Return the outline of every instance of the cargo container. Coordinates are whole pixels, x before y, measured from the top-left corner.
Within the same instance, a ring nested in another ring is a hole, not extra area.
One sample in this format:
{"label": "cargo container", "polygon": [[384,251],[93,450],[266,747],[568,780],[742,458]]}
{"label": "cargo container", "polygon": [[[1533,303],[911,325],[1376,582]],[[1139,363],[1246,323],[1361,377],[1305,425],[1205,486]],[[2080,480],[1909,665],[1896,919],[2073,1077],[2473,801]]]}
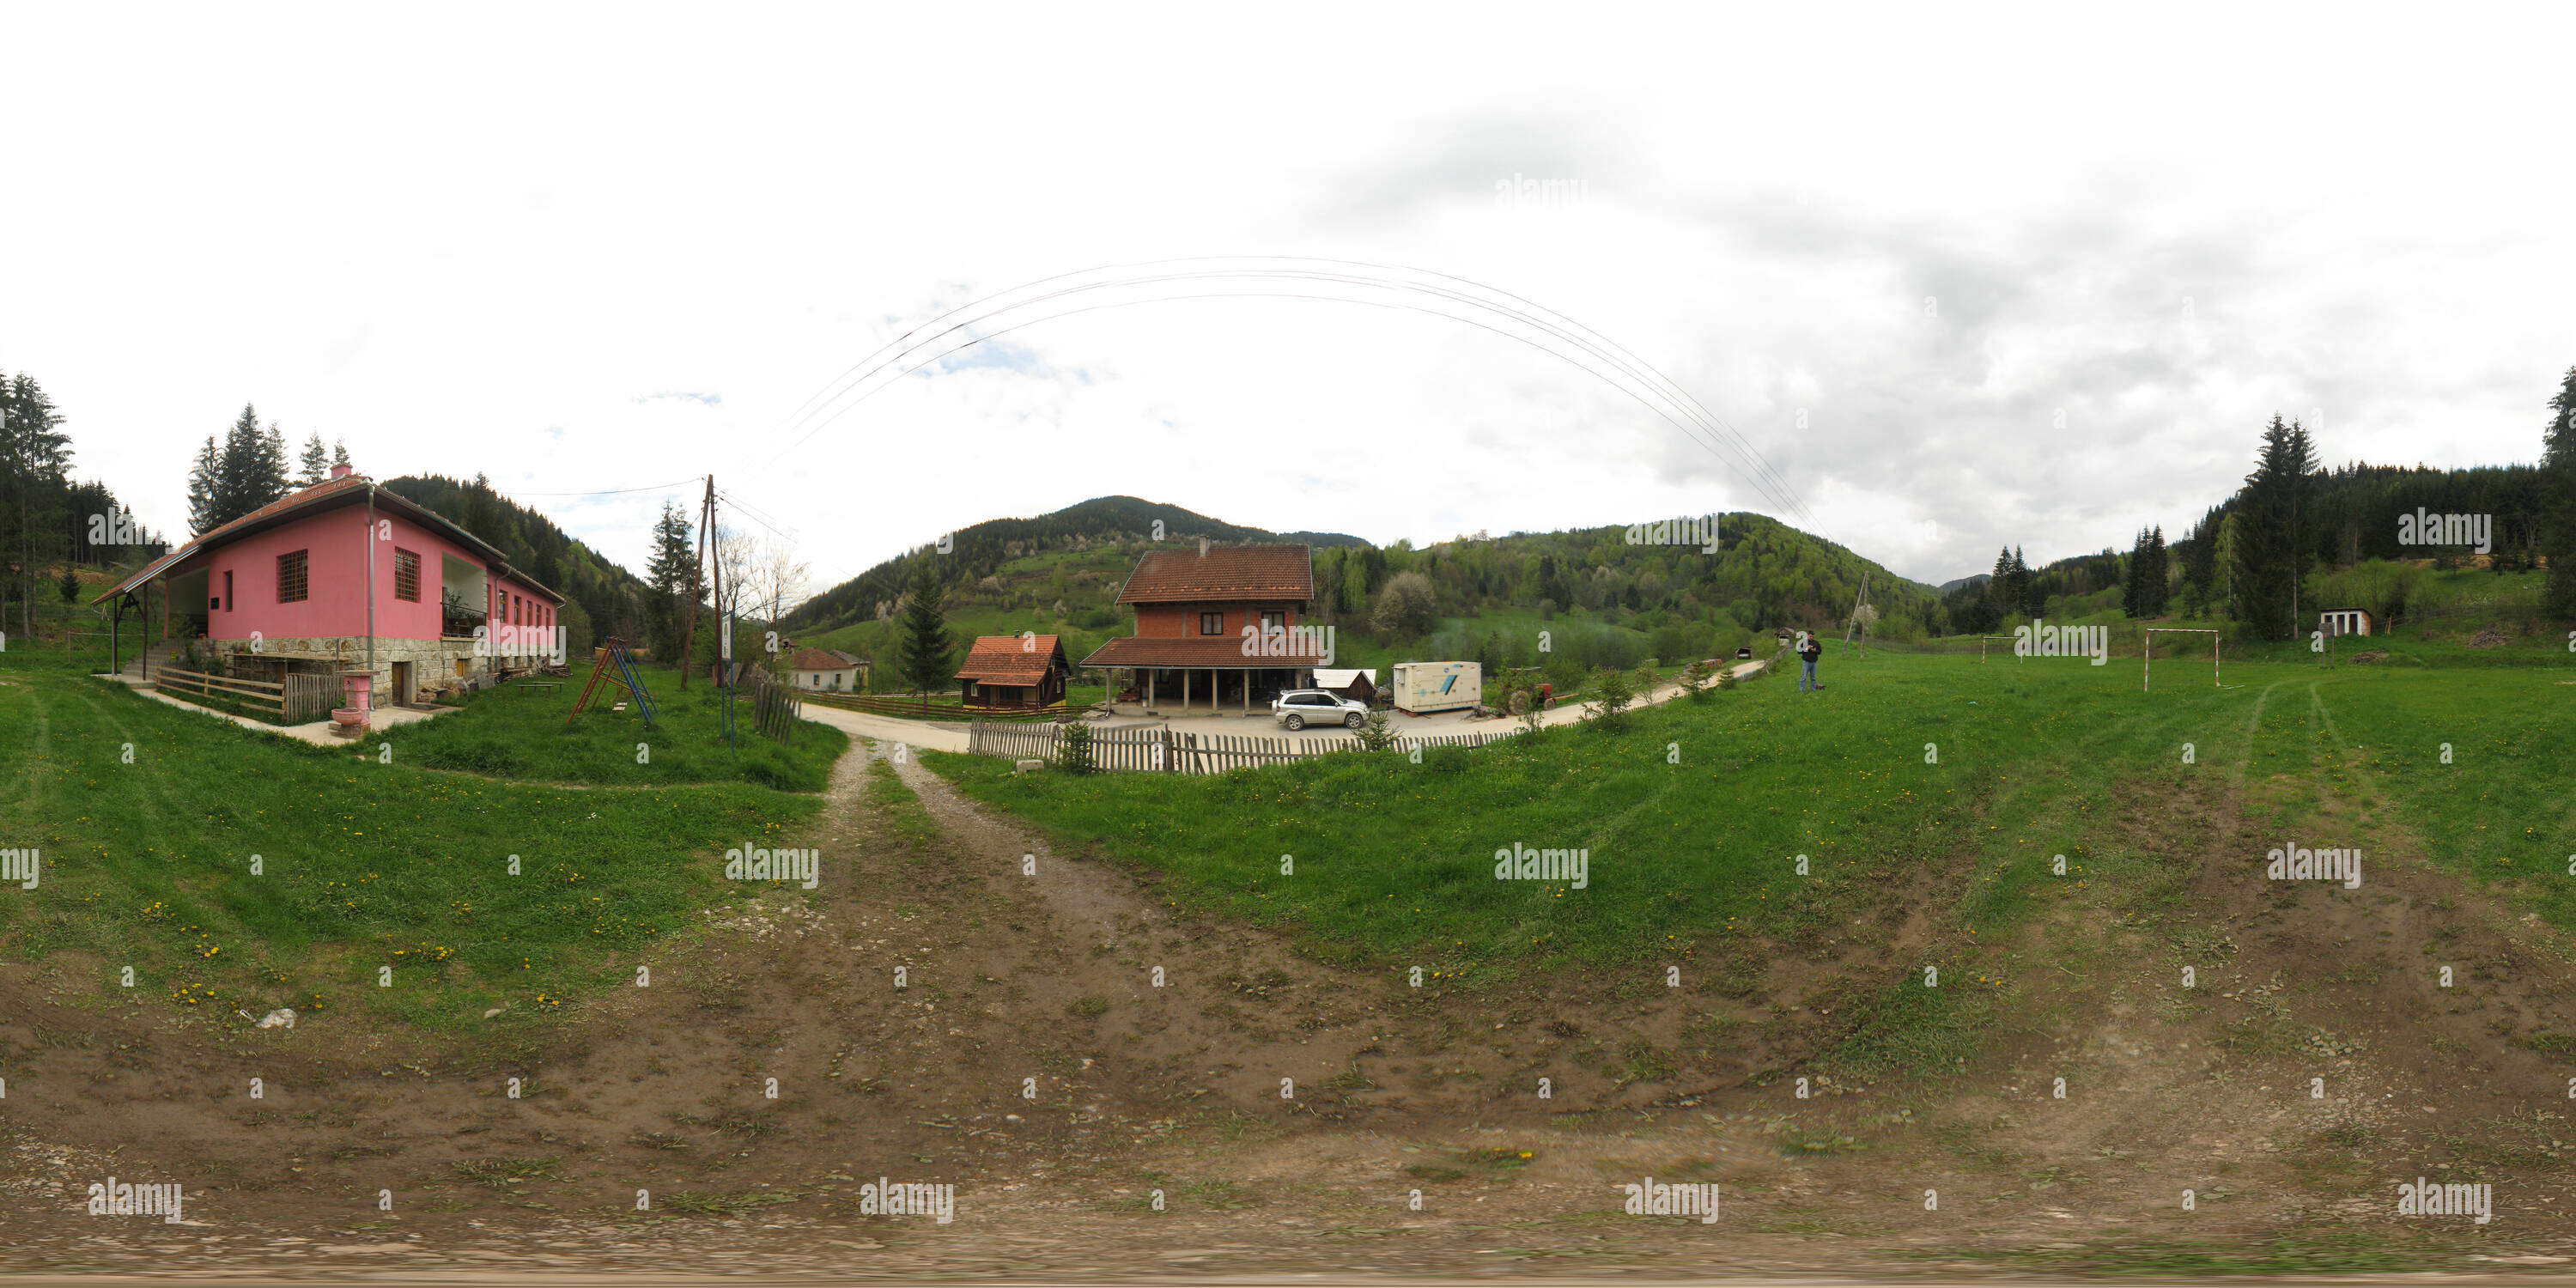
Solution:
{"label": "cargo container", "polygon": [[1393,702],[1398,711],[1416,715],[1475,707],[1481,703],[1481,665],[1471,661],[1397,663],[1393,667]]}

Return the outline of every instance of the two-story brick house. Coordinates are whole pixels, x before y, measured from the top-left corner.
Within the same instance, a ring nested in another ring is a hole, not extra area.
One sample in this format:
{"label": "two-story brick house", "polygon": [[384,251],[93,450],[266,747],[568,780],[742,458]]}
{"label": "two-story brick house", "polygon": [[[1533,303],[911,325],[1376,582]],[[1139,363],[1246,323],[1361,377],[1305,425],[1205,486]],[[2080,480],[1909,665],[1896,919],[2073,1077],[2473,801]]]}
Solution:
{"label": "two-story brick house", "polygon": [[1230,705],[1246,715],[1284,689],[1305,686],[1313,668],[1328,661],[1323,643],[1305,620],[1313,592],[1311,548],[1305,545],[1201,546],[1197,550],[1151,550],[1141,557],[1116,600],[1135,609],[1135,635],[1108,640],[1080,665],[1130,673],[1128,684],[1152,711],[1166,697],[1177,697],[1184,713],[1204,697],[1212,714]]}

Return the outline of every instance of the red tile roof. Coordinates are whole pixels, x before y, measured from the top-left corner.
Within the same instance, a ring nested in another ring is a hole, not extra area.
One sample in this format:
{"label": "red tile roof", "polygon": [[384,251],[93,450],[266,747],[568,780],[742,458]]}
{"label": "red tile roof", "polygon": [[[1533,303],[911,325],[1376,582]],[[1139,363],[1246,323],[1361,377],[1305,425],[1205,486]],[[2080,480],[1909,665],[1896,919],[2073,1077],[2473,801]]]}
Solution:
{"label": "red tile roof", "polygon": [[[373,482],[368,476],[352,473],[292,493],[198,536],[101,593],[92,603],[102,602],[149,581],[190,556],[222,546],[252,526],[365,489]],[[559,607],[566,599],[505,562],[500,551],[437,512],[390,491],[378,491],[375,499],[385,508],[419,522],[445,530],[444,534],[498,566],[509,579],[537,591]]]}
{"label": "red tile roof", "polygon": [[1203,554],[1193,549],[1148,551],[1141,558],[1116,600],[1120,604],[1252,600],[1311,600],[1313,593],[1311,550],[1306,544],[1211,547]]}
{"label": "red tile roof", "polygon": [[1086,667],[1175,667],[1233,669],[1280,669],[1317,666],[1322,660],[1320,642],[1303,635],[1291,634],[1280,637],[1275,646],[1289,651],[1277,655],[1269,651],[1274,642],[1264,639],[1260,654],[1247,656],[1242,637],[1143,638],[1127,637],[1110,639],[1080,664]]}
{"label": "red tile roof", "polygon": [[800,647],[791,656],[787,664],[787,669],[799,671],[825,671],[853,669],[855,664],[844,660],[827,651],[812,647]]}
{"label": "red tile roof", "polygon": [[984,636],[976,639],[965,662],[955,678],[991,685],[1029,687],[1040,686],[1052,668],[1063,663],[1064,656],[1059,635],[1039,635],[1026,639],[1015,636]]}

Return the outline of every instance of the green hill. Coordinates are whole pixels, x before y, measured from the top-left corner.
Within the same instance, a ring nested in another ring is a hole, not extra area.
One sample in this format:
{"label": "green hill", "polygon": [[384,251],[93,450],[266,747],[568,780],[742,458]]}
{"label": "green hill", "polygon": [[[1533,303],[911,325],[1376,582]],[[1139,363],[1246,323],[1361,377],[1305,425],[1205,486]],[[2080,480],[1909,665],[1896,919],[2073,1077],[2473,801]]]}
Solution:
{"label": "green hill", "polygon": [[[1865,578],[1880,637],[1915,639],[1934,633],[1939,596],[1934,588],[1902,579],[1841,546],[1752,513],[1721,516],[1717,552],[1692,544],[1629,544],[1627,528],[1609,527],[1450,541],[1416,550],[1408,541],[1382,548],[1339,534],[1269,534],[1134,497],[1093,500],[1035,520],[998,520],[960,531],[948,556],[925,547],[872,569],[787,615],[798,642],[874,657],[880,684],[892,684],[896,608],[916,560],[931,559],[945,586],[950,625],[959,638],[1026,631],[1061,634],[1076,663],[1106,640],[1132,631],[1131,615],[1115,606],[1116,593],[1144,549],[1208,540],[1228,543],[1303,540],[1316,546],[1314,620],[1335,627],[1337,662],[1378,667],[1409,658],[1473,658],[1489,667],[1544,666],[1566,687],[1595,666],[1629,667],[1650,656],[1669,664],[1726,653],[1776,629],[1843,630]],[[1380,625],[1375,610],[1392,580],[1416,573],[1428,584],[1434,609],[1422,620]],[[1162,543],[1149,535],[1157,518],[1165,524]]]}

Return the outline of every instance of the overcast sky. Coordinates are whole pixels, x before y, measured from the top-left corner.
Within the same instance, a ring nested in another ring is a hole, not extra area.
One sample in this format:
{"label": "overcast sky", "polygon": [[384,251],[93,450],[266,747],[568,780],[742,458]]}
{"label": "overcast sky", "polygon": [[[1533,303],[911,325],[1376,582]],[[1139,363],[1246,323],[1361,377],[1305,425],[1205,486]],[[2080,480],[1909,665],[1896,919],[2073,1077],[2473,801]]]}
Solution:
{"label": "overcast sky", "polygon": [[1126,492],[1261,528],[1346,530],[1383,543],[1769,506],[1728,463],[1604,379],[1468,321],[1336,299],[1170,298],[1039,321],[928,366],[823,424],[798,409],[887,340],[948,308],[1063,272],[1197,256],[1314,256],[1444,273],[1548,307],[1626,348],[1751,442],[1813,515],[1799,524],[1928,583],[1983,570],[2006,542],[2043,561],[2183,528],[2240,481],[2275,410],[2318,425],[2325,459],[2463,465],[2536,460],[2546,401],[2576,356],[2567,128],[2576,117],[2567,10],[2443,8],[2374,23],[2366,10],[1715,7],[1036,8],[13,6],[0,114],[11,192],[0,204],[0,369],[34,373],[67,414],[81,475],[105,480],[155,529],[185,536],[184,477],[194,448],[252,402],[291,439],[342,438],[363,472],[482,474],[637,570],[656,493],[549,495],[650,487],[705,474],[795,536],[820,588],[956,526]]}

